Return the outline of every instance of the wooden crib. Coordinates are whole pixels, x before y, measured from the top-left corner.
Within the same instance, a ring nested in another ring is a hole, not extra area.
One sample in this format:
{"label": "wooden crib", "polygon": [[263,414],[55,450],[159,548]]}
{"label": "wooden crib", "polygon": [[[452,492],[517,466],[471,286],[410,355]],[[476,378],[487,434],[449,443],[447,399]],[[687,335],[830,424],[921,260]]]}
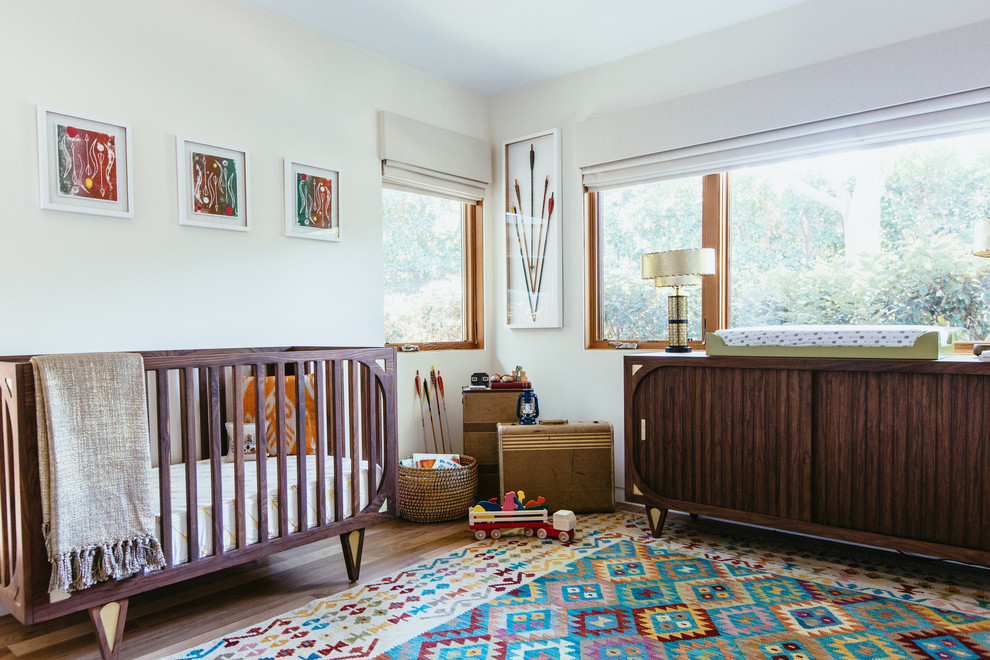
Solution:
{"label": "wooden crib", "polygon": [[[154,479],[158,483],[159,535],[167,568],[97,585],[68,595],[47,593],[51,573],[42,533],[34,379],[29,356],[0,358],[0,602],[23,624],[33,624],[88,608],[104,658],[116,658],[120,649],[129,596],[332,536],[340,537],[349,580],[358,580],[365,526],[396,517],[396,361],[394,348],[289,348],[188,350],[143,352],[150,422]],[[258,448],[255,465],[244,459],[245,410],[257,420]],[[302,459],[289,453],[287,439],[294,434],[299,447],[315,442],[315,452]],[[278,444],[274,456],[266,455],[265,437],[272,433]],[[267,385],[270,412],[274,406],[274,428],[265,429]],[[293,427],[287,426],[287,409],[308,412],[294,415]]]}

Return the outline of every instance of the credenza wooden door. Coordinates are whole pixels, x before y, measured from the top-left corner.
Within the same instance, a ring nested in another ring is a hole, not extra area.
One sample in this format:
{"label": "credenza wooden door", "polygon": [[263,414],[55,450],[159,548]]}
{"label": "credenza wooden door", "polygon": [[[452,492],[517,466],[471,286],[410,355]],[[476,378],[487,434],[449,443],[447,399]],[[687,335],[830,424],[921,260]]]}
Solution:
{"label": "credenza wooden door", "polygon": [[816,376],[816,404],[814,458],[816,469],[814,521],[829,525],[969,548],[990,548],[990,437],[990,417],[985,413],[990,389],[987,376],[929,373],[890,373],[871,371],[817,371]]}
{"label": "credenza wooden door", "polygon": [[635,437],[625,439],[640,483],[666,499],[806,521],[812,516],[812,373],[807,371],[760,369],[719,369],[650,365],[635,389],[629,411]]}

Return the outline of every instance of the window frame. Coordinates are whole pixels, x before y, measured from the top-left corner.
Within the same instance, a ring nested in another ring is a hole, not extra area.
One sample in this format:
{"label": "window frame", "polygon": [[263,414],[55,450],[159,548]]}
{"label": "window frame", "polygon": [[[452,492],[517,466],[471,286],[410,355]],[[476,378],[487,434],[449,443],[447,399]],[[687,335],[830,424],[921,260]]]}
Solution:
{"label": "window frame", "polygon": [[[702,322],[702,335],[728,327],[730,296],[728,277],[729,272],[730,210],[729,206],[730,172],[703,175],[702,216],[702,247],[714,248],[716,255],[716,274],[704,277],[701,288]],[[585,348],[589,350],[606,349],[662,349],[668,347],[669,341],[645,341],[635,338],[613,339],[606,340],[602,336],[601,270],[599,245],[601,241],[600,202],[599,193],[590,191],[584,187],[584,198],[586,229],[585,273],[586,277]],[[975,344],[984,343],[977,340],[953,342],[954,353],[972,353]],[[704,339],[688,341],[693,350],[705,351]],[[693,302],[697,297],[697,288],[689,292]]]}
{"label": "window frame", "polygon": [[[458,341],[417,342],[413,341],[386,343],[386,346],[395,347],[401,352],[407,352],[441,350],[484,350],[484,251],[483,228],[483,202],[479,201],[475,204],[462,202],[462,253],[463,257],[462,274],[462,325],[465,337]],[[429,192],[416,192],[429,195]]]}
{"label": "window frame", "polygon": [[[716,258],[716,274],[704,277],[700,288],[702,311],[702,339],[688,342],[693,349],[704,350],[704,333],[727,327],[729,304],[728,276],[729,268],[729,219],[728,172],[702,176],[702,247],[715,249]],[[619,338],[607,339],[603,337],[602,299],[601,237],[600,194],[584,188],[584,200],[586,231],[585,270],[586,275],[585,348],[590,350],[623,348],[658,349],[666,348],[670,342],[664,340],[643,340],[639,338]],[[693,288],[686,293],[692,298],[690,304],[698,304],[698,288]]]}

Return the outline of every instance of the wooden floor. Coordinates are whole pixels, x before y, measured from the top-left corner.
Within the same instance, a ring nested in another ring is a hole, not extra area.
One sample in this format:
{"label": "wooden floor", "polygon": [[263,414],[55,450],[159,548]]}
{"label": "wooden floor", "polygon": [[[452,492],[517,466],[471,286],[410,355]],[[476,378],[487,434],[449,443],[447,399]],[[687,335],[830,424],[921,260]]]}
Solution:
{"label": "wooden floor", "polygon": [[[331,538],[213,574],[135,596],[130,599],[121,659],[151,659],[178,652],[321,598],[349,588],[339,538]],[[474,541],[465,519],[449,523],[419,524],[398,520],[373,527],[366,532],[360,577],[362,582],[395,572],[399,569],[454,550]],[[19,658],[30,660],[53,659],[100,659],[94,633],[86,612],[82,612],[26,628],[9,615],[0,617],[0,660]]]}

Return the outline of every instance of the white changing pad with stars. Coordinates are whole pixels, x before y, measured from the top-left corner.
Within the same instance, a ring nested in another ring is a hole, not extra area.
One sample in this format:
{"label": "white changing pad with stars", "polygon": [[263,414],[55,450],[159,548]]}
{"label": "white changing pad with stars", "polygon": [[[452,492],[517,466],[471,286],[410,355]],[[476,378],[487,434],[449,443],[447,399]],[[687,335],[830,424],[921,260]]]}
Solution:
{"label": "white changing pad with stars", "polygon": [[782,326],[748,327],[718,330],[716,334],[729,346],[837,346],[906,347],[913,346],[917,339],[930,332],[938,332],[940,336],[940,343],[948,343],[948,338],[951,328],[907,325],[784,325]]}
{"label": "white changing pad with stars", "polygon": [[950,335],[955,329],[947,327],[938,327],[907,325],[784,325],[778,326],[731,328],[706,335],[706,353],[711,356],[798,357],[826,358],[937,359],[941,350],[950,343]]}

